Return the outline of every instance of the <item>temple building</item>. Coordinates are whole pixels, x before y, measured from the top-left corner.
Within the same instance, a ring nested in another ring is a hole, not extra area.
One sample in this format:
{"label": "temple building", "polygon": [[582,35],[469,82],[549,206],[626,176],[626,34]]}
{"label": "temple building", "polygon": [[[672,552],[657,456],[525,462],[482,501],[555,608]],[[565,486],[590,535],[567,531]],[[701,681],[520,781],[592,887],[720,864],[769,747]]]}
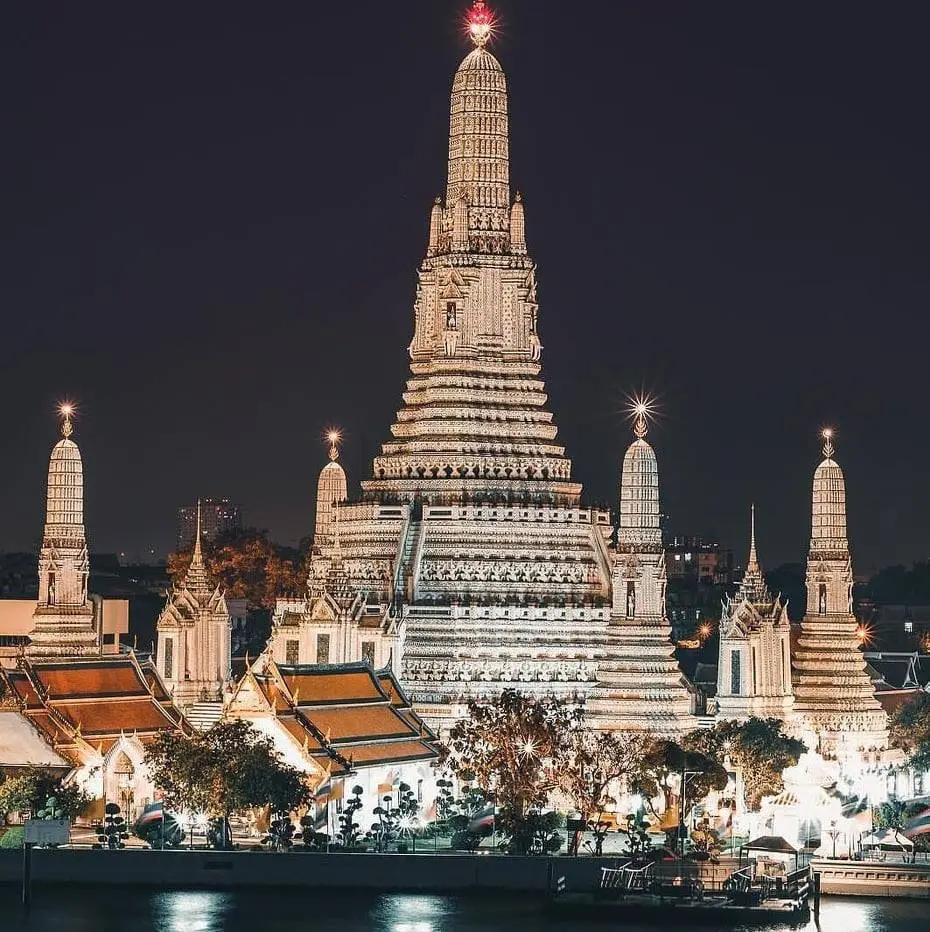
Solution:
{"label": "temple building", "polygon": [[413,788],[421,802],[434,800],[436,773],[431,764],[440,756],[435,736],[413,710],[411,703],[390,670],[375,671],[368,663],[292,665],[278,664],[267,652],[251,664],[233,692],[225,713],[228,718],[245,720],[271,740],[284,761],[305,773],[315,795],[321,830],[333,836],[339,829],[335,808],[328,803],[346,798],[346,787],[361,786],[363,807],[357,820],[365,831],[376,817],[372,810],[382,803],[383,796],[395,794],[402,782]]}
{"label": "temple building", "polygon": [[666,566],[660,526],[659,482],[656,454],[645,438],[647,432],[646,411],[643,405],[635,418],[635,439],[624,456],[620,490],[620,514],[612,581],[613,596],[608,633],[608,654],[598,665],[598,688],[589,694],[586,707],[597,727],[611,730],[642,731],[674,738],[695,727],[692,711],[692,692],[676,661],[666,609]]}
{"label": "temple building", "polygon": [[167,603],[157,622],[157,664],[164,683],[176,704],[187,710],[197,724],[210,725],[220,717],[225,688],[231,683],[231,618],[223,592],[209,580],[203,557],[199,507],[192,561],[184,579],[169,595]]}
{"label": "temple building", "polygon": [[[102,818],[104,803],[117,803],[129,821],[155,798],[156,790],[144,763],[145,747],[162,731],[190,732],[190,726],[171,701],[153,666],[131,654],[118,657],[59,659],[22,659],[16,670],[0,670],[0,706],[20,720],[16,724],[21,744],[30,739],[23,753],[30,759],[20,762],[50,767],[55,771],[67,770],[69,781],[77,784],[94,800],[86,818]],[[4,729],[14,722],[4,715]],[[54,763],[57,758],[64,766]]]}
{"label": "temple building", "polygon": [[755,532],[755,509],[753,505],[752,512],[749,559],[738,592],[724,601],[721,621],[717,671],[716,705],[719,717],[740,720],[756,717],[789,720],[793,706],[791,667],[791,629],[786,603],[768,590],[757,556]]}
{"label": "temple building", "polygon": [[793,657],[794,695],[794,727],[811,748],[830,758],[868,760],[888,745],[888,723],[886,714],[878,702],[860,646],[857,621],[852,608],[853,573],[847,534],[846,494],[843,471],[834,460],[833,434],[829,429],[824,431],[823,461],[818,465],[813,478],[812,529],[806,577],[807,605]]}
{"label": "temple building", "polygon": [[101,652],[101,638],[95,623],[95,612],[88,593],[89,561],[83,518],[83,467],[79,448],[73,440],[72,406],[61,405],[62,437],[52,449],[48,472],[46,519],[38,565],[38,599],[33,615],[34,622],[26,652],[30,657],[63,657],[92,656]]}
{"label": "temple building", "polygon": [[[408,379],[401,408],[358,498],[324,502],[304,601],[278,603],[272,655],[310,663],[324,655],[341,663],[376,653],[375,665],[389,662],[419,711],[433,727],[442,728],[464,714],[469,698],[492,696],[508,688],[581,702],[598,684],[598,666],[620,648],[626,629],[611,630],[615,612],[613,532],[609,511],[586,506],[550,411],[542,377],[536,266],[527,247],[525,205],[521,195],[511,195],[507,81],[500,64],[487,47],[494,25],[489,8],[478,0],[468,16],[472,49],[459,66],[452,81],[446,191],[431,208],[426,254],[418,271]],[[639,606],[663,659],[643,676],[645,693],[675,694],[657,705],[681,710],[688,695],[669,662],[671,645],[658,645],[664,635],[663,587],[658,579],[651,590],[645,582]],[[657,571],[658,555],[649,555],[650,572]]]}

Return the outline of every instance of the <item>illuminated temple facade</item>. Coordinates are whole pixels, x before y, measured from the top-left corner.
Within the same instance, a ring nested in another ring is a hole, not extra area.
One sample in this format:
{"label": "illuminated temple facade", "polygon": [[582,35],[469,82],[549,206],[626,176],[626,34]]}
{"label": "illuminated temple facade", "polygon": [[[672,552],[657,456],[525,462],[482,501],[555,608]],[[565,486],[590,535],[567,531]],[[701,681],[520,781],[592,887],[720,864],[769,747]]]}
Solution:
{"label": "illuminated temple facade", "polygon": [[[628,719],[641,727],[678,732],[691,721],[689,693],[672,657],[664,605],[664,563],[660,550],[636,557],[644,574],[637,617],[648,620],[648,631],[631,622],[624,596],[617,596],[617,577],[631,572],[634,546],[616,552],[609,512],[585,505],[550,410],[542,378],[536,267],[527,247],[524,203],[510,187],[507,81],[499,62],[486,48],[488,9],[476,2],[470,20],[474,49],[461,61],[452,85],[447,187],[430,213],[427,251],[418,272],[408,380],[402,406],[358,500],[326,500],[319,507],[307,599],[278,603],[271,651],[280,663],[346,662],[364,657],[379,665],[390,661],[420,713],[433,725],[444,725],[463,714],[465,701],[515,687],[525,693],[582,699],[597,689],[605,728],[617,721],[616,702],[642,703]],[[624,663],[646,643],[655,656],[635,687]],[[609,671],[608,683],[599,683],[599,671]],[[663,709],[650,717],[650,703]]]}
{"label": "illuminated temple facade", "polygon": [[831,431],[824,431],[823,461],[817,466],[813,481],[811,540],[806,572],[807,604],[793,658],[795,728],[806,742],[825,756],[840,759],[876,757],[888,740],[888,719],[877,698],[861,650],[852,600],[853,572],[847,533],[846,489],[843,471],[835,460]]}

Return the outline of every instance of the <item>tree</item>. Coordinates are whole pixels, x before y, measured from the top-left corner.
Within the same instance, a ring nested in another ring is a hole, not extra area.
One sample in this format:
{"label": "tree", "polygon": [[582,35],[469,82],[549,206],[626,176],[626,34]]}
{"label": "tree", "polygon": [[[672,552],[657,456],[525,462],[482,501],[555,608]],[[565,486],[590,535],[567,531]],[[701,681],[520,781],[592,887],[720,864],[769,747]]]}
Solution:
{"label": "tree", "polygon": [[351,850],[357,847],[361,834],[358,824],[355,820],[355,816],[363,805],[362,800],[363,788],[357,785],[352,788],[351,795],[345,803],[343,810],[339,817],[339,830],[337,834],[337,843],[344,849]]}
{"label": "tree", "polygon": [[909,764],[916,769],[921,770],[930,769],[930,695],[922,691],[917,697],[898,708],[891,718],[890,737],[893,746],[905,751],[909,756]]}
{"label": "tree", "polygon": [[806,748],[803,742],[784,734],[782,721],[774,718],[764,719],[753,717],[744,722],[728,720],[717,723],[712,729],[697,729],[684,737],[682,744],[686,749],[704,754],[722,765],[728,755],[733,764],[741,770],[747,805],[753,811],[758,811],[763,797],[777,795],[783,788],[782,772],[787,767],[796,765]]}
{"label": "tree", "polygon": [[29,818],[45,808],[49,799],[55,799],[55,808],[61,812],[61,817],[73,819],[82,813],[90,803],[90,797],[77,785],[63,785],[61,777],[39,767],[31,767],[16,776],[9,777],[0,784],[0,815],[4,823],[10,814],[21,813]]}
{"label": "tree", "polygon": [[[580,818],[595,835],[595,853],[600,854],[608,826],[603,820],[604,813],[609,805],[616,803],[616,795],[619,790],[630,787],[641,770],[643,756],[648,739],[641,736],[625,733],[598,732],[582,727],[580,719],[571,731],[565,754],[566,760],[558,775],[559,787],[569,801],[580,812]],[[577,853],[580,835],[576,831],[572,845],[572,853]]]}
{"label": "tree", "polygon": [[222,838],[228,838],[227,827],[229,814],[249,808],[269,806],[274,815],[286,815],[309,802],[311,791],[304,774],[283,762],[270,738],[261,735],[246,722],[235,720],[217,723],[208,731],[191,736],[165,732],[156,737],[146,750],[146,762],[154,783],[161,789],[167,808],[201,810],[221,822]]}
{"label": "tree", "polygon": [[510,837],[510,849],[517,853],[527,853],[540,847],[546,850],[558,850],[562,840],[555,833],[551,818],[544,812],[552,792],[557,787],[564,762],[564,750],[576,715],[556,700],[530,698],[511,690],[507,690],[489,703],[469,702],[469,717],[456,723],[450,734],[448,764],[463,782],[475,784],[498,809],[497,824],[500,830]]}
{"label": "tree", "polygon": [[375,851],[387,851],[390,844],[398,840],[405,834],[415,837],[414,821],[419,807],[415,794],[409,785],[403,782],[398,785],[398,796],[396,805],[393,804],[393,795],[383,796],[383,805],[376,806],[373,811],[379,821],[373,824],[369,833],[375,843]]}
{"label": "tree", "polygon": [[[246,600],[251,611],[271,612],[278,597],[300,591],[305,584],[306,576],[302,571],[300,554],[291,548],[283,547],[269,540],[267,531],[253,528],[225,532],[210,543],[206,542],[202,545],[206,567],[211,579],[224,588],[228,598]],[[169,554],[167,561],[167,570],[174,584],[179,585],[183,580],[191,563],[192,549]]]}
{"label": "tree", "polygon": [[109,850],[116,850],[125,848],[125,841],[130,836],[126,830],[126,824],[118,804],[114,803],[107,803],[105,807],[105,817],[103,823],[97,826],[97,843],[93,847]]}

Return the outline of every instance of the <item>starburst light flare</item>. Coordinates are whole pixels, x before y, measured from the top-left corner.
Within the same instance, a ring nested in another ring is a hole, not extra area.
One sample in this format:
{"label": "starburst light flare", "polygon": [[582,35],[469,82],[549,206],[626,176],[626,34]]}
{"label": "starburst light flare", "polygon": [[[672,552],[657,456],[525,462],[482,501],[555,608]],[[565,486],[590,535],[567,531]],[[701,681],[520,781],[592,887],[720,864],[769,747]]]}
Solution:
{"label": "starburst light flare", "polygon": [[76,412],[76,407],[74,403],[70,401],[62,401],[58,407],[58,413],[62,419],[61,431],[64,438],[70,437],[73,431],[72,418]]}
{"label": "starburst light flare", "polygon": [[656,401],[649,396],[644,394],[628,396],[629,405],[627,410],[634,422],[634,433],[638,439],[643,439],[648,431],[648,423],[655,418],[657,411]]}
{"label": "starburst light flare", "polygon": [[484,0],[475,0],[467,16],[467,27],[470,38],[477,47],[484,47],[493,36],[495,21],[493,13],[487,6]]}
{"label": "starburst light flare", "polygon": [[520,756],[524,759],[528,759],[536,756],[536,742],[531,738],[526,738],[521,743],[519,751]]}
{"label": "starburst light flare", "polygon": [[339,454],[339,444],[342,439],[342,434],[340,430],[335,428],[331,428],[325,433],[325,438],[330,445],[329,456],[332,461],[338,460]]}

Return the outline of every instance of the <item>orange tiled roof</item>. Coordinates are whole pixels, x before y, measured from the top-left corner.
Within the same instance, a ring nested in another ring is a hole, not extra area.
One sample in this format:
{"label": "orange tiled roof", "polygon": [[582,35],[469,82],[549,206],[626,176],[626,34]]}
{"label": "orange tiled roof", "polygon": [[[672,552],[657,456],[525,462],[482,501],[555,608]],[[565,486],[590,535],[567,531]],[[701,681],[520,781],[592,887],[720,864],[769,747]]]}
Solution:
{"label": "orange tiled roof", "polygon": [[360,745],[348,748],[344,752],[354,766],[366,766],[385,763],[398,763],[409,761],[434,759],[438,753],[422,741],[397,741]]}
{"label": "orange tiled roof", "polygon": [[5,677],[11,691],[20,702],[24,703],[27,709],[42,707],[42,702],[29,678],[23,671],[7,671]]}
{"label": "orange tiled roof", "polygon": [[393,706],[405,708],[410,706],[410,704],[393,675],[389,670],[382,670],[377,673],[378,680],[381,687],[389,697]]}
{"label": "orange tiled roof", "polygon": [[55,703],[53,707],[55,711],[64,716],[76,727],[80,726],[82,736],[155,731],[173,727],[175,723],[158,703],[151,699],[135,701],[102,701],[75,703]]}
{"label": "orange tiled roof", "polygon": [[387,703],[379,705],[317,708],[307,710],[308,719],[334,744],[348,740],[369,740],[379,738],[391,738],[408,737],[416,733],[406,721],[391,707]]}
{"label": "orange tiled roof", "polygon": [[148,686],[134,661],[130,659],[100,661],[40,662],[30,664],[30,670],[50,700],[78,697],[149,695]]}
{"label": "orange tiled roof", "polygon": [[281,724],[302,746],[306,740],[306,746],[310,752],[321,751],[325,751],[324,745],[312,728],[307,727],[303,721],[294,715],[283,715],[278,717]]}
{"label": "orange tiled roof", "polygon": [[293,667],[279,666],[279,671],[292,697],[296,693],[299,706],[322,704],[329,705],[354,702],[383,700],[385,696],[370,668],[366,665],[344,665],[340,667]]}

